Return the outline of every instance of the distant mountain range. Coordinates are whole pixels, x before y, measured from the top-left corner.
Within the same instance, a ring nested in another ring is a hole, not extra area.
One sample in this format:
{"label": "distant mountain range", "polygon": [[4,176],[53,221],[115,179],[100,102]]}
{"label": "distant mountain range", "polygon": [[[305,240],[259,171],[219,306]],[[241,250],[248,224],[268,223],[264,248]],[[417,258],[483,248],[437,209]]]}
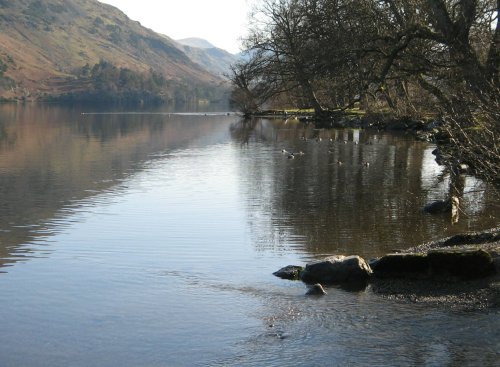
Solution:
{"label": "distant mountain range", "polygon": [[187,38],[175,41],[180,45],[180,48],[191,60],[205,68],[207,70],[216,75],[221,76],[227,75],[230,69],[230,65],[235,63],[239,57],[224,50],[216,47],[206,40],[198,38]]}
{"label": "distant mountain range", "polygon": [[[135,93],[153,83],[156,93],[168,99],[220,98],[223,89],[227,87],[223,74],[227,72],[229,65],[237,60],[237,56],[215,47],[205,40],[195,39],[175,41],[167,36],[158,34],[129,19],[126,15],[115,7],[92,0],[0,0],[0,97],[6,99],[41,99],[66,95],[77,96],[92,91],[99,94],[104,88],[109,96],[114,90],[118,93]],[[109,75],[126,78],[119,81],[106,79]],[[204,93],[195,95],[201,89]]]}

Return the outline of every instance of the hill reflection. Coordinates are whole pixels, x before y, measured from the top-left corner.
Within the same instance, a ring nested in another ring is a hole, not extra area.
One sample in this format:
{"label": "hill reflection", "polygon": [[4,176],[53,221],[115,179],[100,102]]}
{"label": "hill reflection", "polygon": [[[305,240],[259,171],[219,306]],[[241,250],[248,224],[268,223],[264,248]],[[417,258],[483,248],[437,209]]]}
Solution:
{"label": "hill reflection", "polygon": [[[396,248],[403,248],[459,232],[492,227],[497,223],[495,201],[486,187],[470,178],[465,181],[464,212],[458,225],[452,226],[447,216],[432,216],[423,214],[421,208],[430,201],[443,198],[448,190],[448,178],[435,163],[431,145],[416,142],[410,137],[354,130],[317,130],[301,124],[266,120],[238,121],[238,117],[213,114],[125,113],[83,114],[77,109],[48,106],[31,106],[3,105],[0,109],[0,266],[49,251],[50,247],[44,246],[52,234],[63,230],[72,214],[100,204],[100,194],[119,196],[129,191],[130,178],[138,173],[156,166],[150,163],[180,158],[179,152],[194,150],[205,153],[214,169],[209,173],[227,181],[235,180],[239,198],[231,206],[242,203],[252,243],[258,250],[285,251],[291,248],[309,258],[334,253],[356,253],[366,256],[375,256]],[[197,177],[199,160],[188,163],[197,182],[195,189],[203,193],[208,177]],[[181,208],[197,208],[188,187],[173,187],[186,201]],[[303,153],[290,159],[282,150]],[[180,159],[178,170],[182,173],[186,163]],[[217,204],[217,197],[205,198]],[[195,182],[185,184],[191,188]]]}
{"label": "hill reflection", "polygon": [[[166,152],[199,144],[200,140],[213,138],[214,118],[208,118],[202,115],[150,114],[82,114],[79,109],[48,106],[22,106],[13,104],[0,107],[0,266],[32,254],[32,246],[25,246],[38,238],[50,234],[58,217],[68,215],[62,208],[77,207],[82,200],[99,194],[122,182],[137,170],[142,170],[144,162],[159,156],[163,156]],[[221,134],[226,135],[227,127],[220,127]]]}

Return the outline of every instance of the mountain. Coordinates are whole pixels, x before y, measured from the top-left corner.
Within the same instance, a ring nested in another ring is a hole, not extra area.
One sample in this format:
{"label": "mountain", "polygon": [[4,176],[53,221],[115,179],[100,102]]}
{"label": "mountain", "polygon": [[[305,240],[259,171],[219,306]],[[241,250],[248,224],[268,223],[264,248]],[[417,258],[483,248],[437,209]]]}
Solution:
{"label": "mountain", "polygon": [[[154,83],[156,91],[167,99],[180,98],[188,95],[192,98],[207,98],[218,93],[213,91],[221,86],[222,79],[209,72],[179,48],[179,44],[166,36],[160,35],[132,20],[115,7],[92,0],[0,0],[0,97],[14,99],[35,99],[94,91],[98,92],[104,89],[110,94],[126,91],[131,93]],[[194,96],[200,89],[205,91],[204,96]],[[121,77],[120,81],[109,79],[114,76]]]}
{"label": "mountain", "polygon": [[222,49],[216,47],[207,41],[199,38],[189,38],[177,41],[179,49],[184,53],[194,62],[200,65],[208,71],[213,74],[223,77],[229,73],[230,69],[230,65],[235,63],[239,59],[237,55],[232,54]]}
{"label": "mountain", "polygon": [[177,40],[175,41],[182,45],[197,48],[206,49],[215,48],[215,46],[211,44],[211,43],[204,39],[192,37],[193,38],[188,38]]}

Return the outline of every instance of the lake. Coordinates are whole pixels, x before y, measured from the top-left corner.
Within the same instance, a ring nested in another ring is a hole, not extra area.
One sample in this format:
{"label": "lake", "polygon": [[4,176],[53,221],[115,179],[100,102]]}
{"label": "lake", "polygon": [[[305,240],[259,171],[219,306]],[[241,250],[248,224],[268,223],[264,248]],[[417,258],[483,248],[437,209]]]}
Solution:
{"label": "lake", "polygon": [[[489,187],[470,177],[465,178],[464,210],[455,226],[446,215],[432,216],[421,212],[425,203],[446,197],[449,176],[434,162],[433,145],[416,141],[410,136],[359,130],[317,130],[294,121],[266,120],[242,121],[237,115],[224,112],[127,111],[10,104],[0,106],[0,367],[43,366],[269,366],[498,366],[500,343],[499,309],[468,311],[390,300],[366,290],[351,291],[329,286],[326,297],[307,297],[305,284],[276,278],[271,273],[288,264],[302,265],[331,254],[357,254],[368,259],[393,251],[466,231],[486,229],[499,224]],[[282,150],[305,153],[292,160]]]}

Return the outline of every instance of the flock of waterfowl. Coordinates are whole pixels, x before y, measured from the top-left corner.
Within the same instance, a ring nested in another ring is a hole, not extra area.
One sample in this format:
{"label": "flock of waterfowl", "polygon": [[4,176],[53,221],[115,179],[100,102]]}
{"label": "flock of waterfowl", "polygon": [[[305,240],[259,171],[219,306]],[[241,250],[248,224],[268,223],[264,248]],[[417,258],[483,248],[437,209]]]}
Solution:
{"label": "flock of waterfowl", "polygon": [[[291,152],[283,148],[281,151],[283,155],[286,155],[288,159],[294,159],[298,156],[302,156],[306,154],[301,150],[297,152]],[[369,167],[370,163],[366,161],[365,161],[361,163],[363,167]],[[319,143],[323,140],[320,136],[314,139],[314,140]],[[308,141],[310,140],[306,137],[301,137],[300,139],[304,141]],[[337,160],[337,164],[340,165],[338,166],[343,165],[343,161]],[[329,149],[328,152],[330,154],[335,154],[334,150]],[[343,140],[342,143],[344,144],[348,144],[349,140]],[[329,141],[331,144],[335,142],[331,137]],[[367,145],[371,145],[374,144],[370,141],[365,144]],[[360,145],[358,141],[354,141],[355,146],[356,145]]]}

